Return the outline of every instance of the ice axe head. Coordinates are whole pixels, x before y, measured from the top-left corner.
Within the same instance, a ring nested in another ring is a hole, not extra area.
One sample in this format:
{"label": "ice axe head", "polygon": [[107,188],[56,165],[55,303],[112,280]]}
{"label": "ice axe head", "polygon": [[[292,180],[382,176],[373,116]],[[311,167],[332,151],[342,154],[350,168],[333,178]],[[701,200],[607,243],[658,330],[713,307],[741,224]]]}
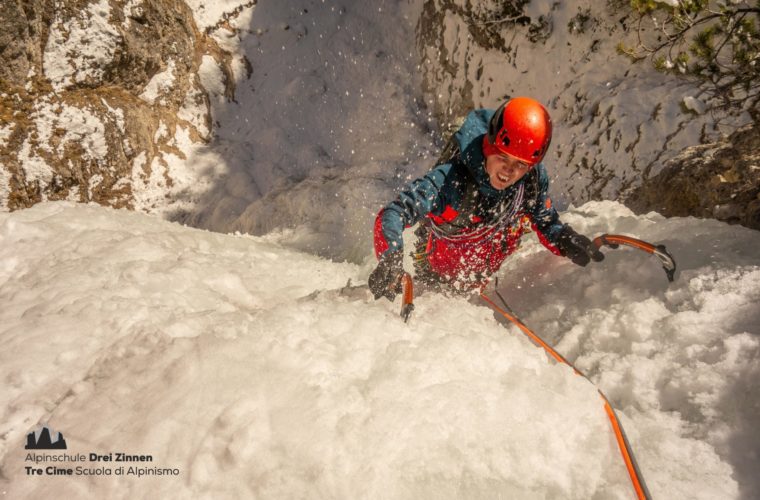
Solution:
{"label": "ice axe head", "polygon": [[598,248],[606,245],[614,249],[619,247],[619,245],[626,245],[646,252],[655,255],[661,262],[669,281],[673,282],[676,269],[676,263],[672,255],[669,253],[664,245],[654,245],[645,241],[622,235],[602,234],[593,240],[594,245]]}

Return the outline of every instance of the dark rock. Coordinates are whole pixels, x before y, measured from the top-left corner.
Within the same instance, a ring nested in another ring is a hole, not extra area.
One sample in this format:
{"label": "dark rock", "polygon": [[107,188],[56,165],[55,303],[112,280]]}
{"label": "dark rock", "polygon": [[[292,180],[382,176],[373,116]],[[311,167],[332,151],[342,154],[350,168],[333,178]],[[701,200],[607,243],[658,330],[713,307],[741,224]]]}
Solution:
{"label": "dark rock", "polygon": [[3,0],[0,4],[0,82],[4,82],[9,85],[23,85],[31,69],[37,69],[41,67],[43,43],[47,36],[47,32],[54,10],[53,0]]}
{"label": "dark rock", "polygon": [[704,218],[713,218],[734,224],[739,224],[755,229],[760,229],[760,130],[757,125],[748,125],[738,130],[722,141],[688,148],[665,164],[663,170],[656,175],[644,180],[643,184],[625,196],[625,204],[636,213],[655,211],[667,216],[694,216]]}

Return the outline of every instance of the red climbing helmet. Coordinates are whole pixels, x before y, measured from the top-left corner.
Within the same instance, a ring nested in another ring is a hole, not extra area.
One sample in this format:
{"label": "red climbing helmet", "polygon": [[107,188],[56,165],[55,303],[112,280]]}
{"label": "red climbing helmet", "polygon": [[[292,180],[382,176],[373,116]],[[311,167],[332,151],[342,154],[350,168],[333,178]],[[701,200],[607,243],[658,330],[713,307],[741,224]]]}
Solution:
{"label": "red climbing helmet", "polygon": [[531,165],[539,163],[545,155],[551,140],[552,132],[552,126],[551,119],[546,109],[540,103],[533,99],[525,97],[515,97],[504,103],[495,113],[489,123],[488,130],[483,142],[483,150],[485,157],[502,153],[507,154]]}

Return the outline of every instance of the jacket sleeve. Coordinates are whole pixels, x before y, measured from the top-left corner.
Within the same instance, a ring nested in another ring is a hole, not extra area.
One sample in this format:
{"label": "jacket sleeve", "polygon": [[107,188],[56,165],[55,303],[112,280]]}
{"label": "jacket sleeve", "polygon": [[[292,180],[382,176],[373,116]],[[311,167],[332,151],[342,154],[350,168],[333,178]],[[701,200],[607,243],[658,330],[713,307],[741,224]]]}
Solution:
{"label": "jacket sleeve", "polygon": [[538,177],[538,190],[536,204],[531,214],[532,227],[542,244],[548,249],[557,255],[562,255],[558,245],[560,234],[566,225],[560,221],[558,213],[554,207],[548,193],[549,187],[549,179],[545,168],[542,163],[536,166]]}
{"label": "jacket sleeve", "polygon": [[386,205],[378,214],[375,221],[374,234],[374,244],[376,257],[380,259],[387,251],[403,251],[403,243],[402,234],[404,229],[413,225],[429,213],[437,210],[444,205],[442,188],[452,168],[451,164],[442,164],[429,171],[426,175],[413,181],[405,187],[395,200]]}

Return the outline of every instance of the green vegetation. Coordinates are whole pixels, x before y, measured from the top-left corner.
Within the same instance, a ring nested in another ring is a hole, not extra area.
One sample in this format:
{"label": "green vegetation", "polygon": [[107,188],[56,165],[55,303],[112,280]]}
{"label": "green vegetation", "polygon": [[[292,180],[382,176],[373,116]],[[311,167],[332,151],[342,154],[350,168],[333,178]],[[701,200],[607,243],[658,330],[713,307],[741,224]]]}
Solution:
{"label": "green vegetation", "polygon": [[637,27],[637,42],[632,46],[620,43],[617,50],[635,60],[649,57],[658,70],[704,82],[706,91],[715,99],[714,104],[721,107],[747,109],[758,119],[760,98],[760,0],[728,0],[722,1],[700,0],[631,0],[630,5]]}

